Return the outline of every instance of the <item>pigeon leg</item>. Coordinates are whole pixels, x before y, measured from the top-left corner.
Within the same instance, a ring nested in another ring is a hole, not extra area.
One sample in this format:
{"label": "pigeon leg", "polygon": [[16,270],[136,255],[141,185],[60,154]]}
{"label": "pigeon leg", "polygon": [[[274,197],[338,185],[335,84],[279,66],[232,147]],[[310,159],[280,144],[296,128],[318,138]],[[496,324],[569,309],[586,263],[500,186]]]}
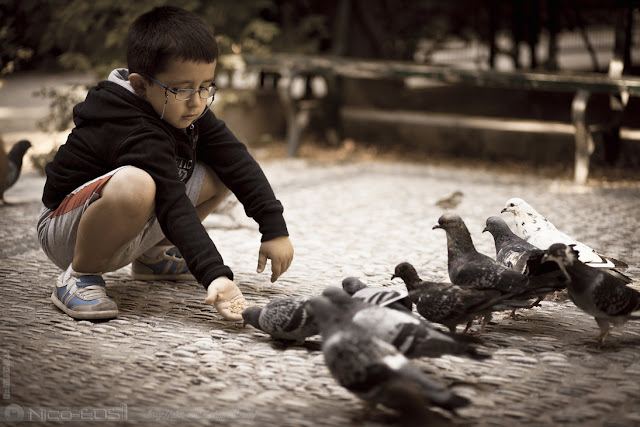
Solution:
{"label": "pigeon leg", "polygon": [[596,318],[596,321],[599,327],[600,327],[601,333],[595,337],[594,337],[597,341],[597,347],[601,349],[604,345],[606,339],[610,334],[610,326],[608,321],[603,319],[600,319]]}
{"label": "pigeon leg", "polygon": [[[544,298],[540,297],[528,307],[530,309],[536,306],[537,306],[541,305],[539,304],[543,299]],[[515,309],[514,312],[515,314]]]}
{"label": "pigeon leg", "polygon": [[489,311],[489,313],[485,315],[482,322],[481,327],[479,332],[482,333],[484,333],[486,328],[486,326],[490,321],[492,317],[492,315]]}
{"label": "pigeon leg", "polygon": [[473,320],[469,320],[471,321],[468,321],[465,328],[462,333],[465,334],[466,334],[472,325],[473,324]]}
{"label": "pigeon leg", "polygon": [[513,309],[509,316],[508,317],[515,320],[519,320],[519,316],[520,315],[516,314],[516,309]]}

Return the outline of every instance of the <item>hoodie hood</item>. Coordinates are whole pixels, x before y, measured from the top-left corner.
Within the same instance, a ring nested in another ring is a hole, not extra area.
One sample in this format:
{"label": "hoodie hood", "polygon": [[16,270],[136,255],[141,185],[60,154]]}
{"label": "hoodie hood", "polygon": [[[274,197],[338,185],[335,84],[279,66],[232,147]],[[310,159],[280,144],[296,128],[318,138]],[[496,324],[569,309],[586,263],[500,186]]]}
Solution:
{"label": "hoodie hood", "polygon": [[[117,69],[111,72],[108,80],[101,81],[95,86],[90,89],[85,100],[74,107],[73,111],[75,124],[79,127],[87,121],[108,121],[134,119],[142,119],[154,122],[161,122],[157,114],[149,103],[141,97],[135,94],[128,79],[128,69]],[[165,127],[171,127],[165,123]]]}
{"label": "hoodie hood", "polygon": [[126,89],[130,92],[135,94],[135,91],[133,89],[129,80],[129,70],[125,68],[119,68],[113,70],[109,75],[107,80],[114,83],[118,84]]}

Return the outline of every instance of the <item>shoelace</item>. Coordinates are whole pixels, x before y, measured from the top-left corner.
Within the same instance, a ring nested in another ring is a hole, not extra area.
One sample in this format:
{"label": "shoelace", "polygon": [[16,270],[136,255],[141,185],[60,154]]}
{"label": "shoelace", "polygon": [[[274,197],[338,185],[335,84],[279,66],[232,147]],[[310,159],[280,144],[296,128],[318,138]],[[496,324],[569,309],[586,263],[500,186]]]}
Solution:
{"label": "shoelace", "polygon": [[76,293],[81,296],[85,299],[90,300],[102,298],[106,297],[104,286],[94,285],[84,287],[78,287]]}
{"label": "shoelace", "polygon": [[104,286],[97,285],[93,285],[82,287],[77,286],[78,279],[76,278],[68,286],[68,290],[71,295],[77,295],[81,297],[86,300],[90,300],[102,298],[106,297],[106,294]]}

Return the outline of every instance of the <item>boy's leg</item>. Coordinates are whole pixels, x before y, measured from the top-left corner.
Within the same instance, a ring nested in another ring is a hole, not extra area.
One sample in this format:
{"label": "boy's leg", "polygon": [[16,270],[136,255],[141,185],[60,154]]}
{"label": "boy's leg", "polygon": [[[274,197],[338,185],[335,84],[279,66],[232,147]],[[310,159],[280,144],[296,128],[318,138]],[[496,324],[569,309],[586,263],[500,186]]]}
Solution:
{"label": "boy's leg", "polygon": [[39,238],[44,251],[55,264],[65,270],[58,278],[51,298],[55,305],[76,319],[104,319],[116,317],[118,312],[116,304],[107,297],[105,284],[100,273],[113,270],[113,260],[121,249],[140,239],[133,238],[142,235],[153,212],[155,196],[155,183],[147,173],[134,167],[122,167],[83,185],[67,196],[55,211],[43,210],[38,223]]}
{"label": "boy's leg", "polygon": [[84,213],[79,223],[72,266],[73,270],[80,272],[103,272],[107,271],[109,261],[117,250],[141,232],[154,213],[155,189],[155,183],[151,176],[140,169],[132,167],[126,167],[115,173],[102,189],[101,197],[90,205]]}
{"label": "boy's leg", "polygon": [[[132,277],[137,280],[195,280],[189,272],[186,263],[179,252],[168,239],[164,238],[162,240],[139,256],[132,264]],[[201,222],[227,197],[230,192],[215,173],[207,166],[202,163],[197,163],[193,175],[187,183],[187,192],[198,196],[192,198],[198,216]]]}

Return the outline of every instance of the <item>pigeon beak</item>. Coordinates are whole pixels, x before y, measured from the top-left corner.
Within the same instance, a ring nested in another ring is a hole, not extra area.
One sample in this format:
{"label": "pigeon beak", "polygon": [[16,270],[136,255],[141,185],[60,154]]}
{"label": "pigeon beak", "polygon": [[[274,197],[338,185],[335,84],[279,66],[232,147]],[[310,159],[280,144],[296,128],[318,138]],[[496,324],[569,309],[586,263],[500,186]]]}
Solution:
{"label": "pigeon beak", "polygon": [[392,280],[398,277],[398,275],[397,277],[394,273],[391,277],[391,281]]}
{"label": "pigeon beak", "polygon": [[432,230],[438,229],[441,229],[442,227],[438,224],[434,226],[433,225]]}
{"label": "pigeon beak", "polygon": [[482,232],[483,232],[483,233],[488,231],[488,229],[489,228],[485,227]]}
{"label": "pigeon beak", "polygon": [[503,213],[508,212],[507,208],[503,208],[501,211],[501,213]]}

